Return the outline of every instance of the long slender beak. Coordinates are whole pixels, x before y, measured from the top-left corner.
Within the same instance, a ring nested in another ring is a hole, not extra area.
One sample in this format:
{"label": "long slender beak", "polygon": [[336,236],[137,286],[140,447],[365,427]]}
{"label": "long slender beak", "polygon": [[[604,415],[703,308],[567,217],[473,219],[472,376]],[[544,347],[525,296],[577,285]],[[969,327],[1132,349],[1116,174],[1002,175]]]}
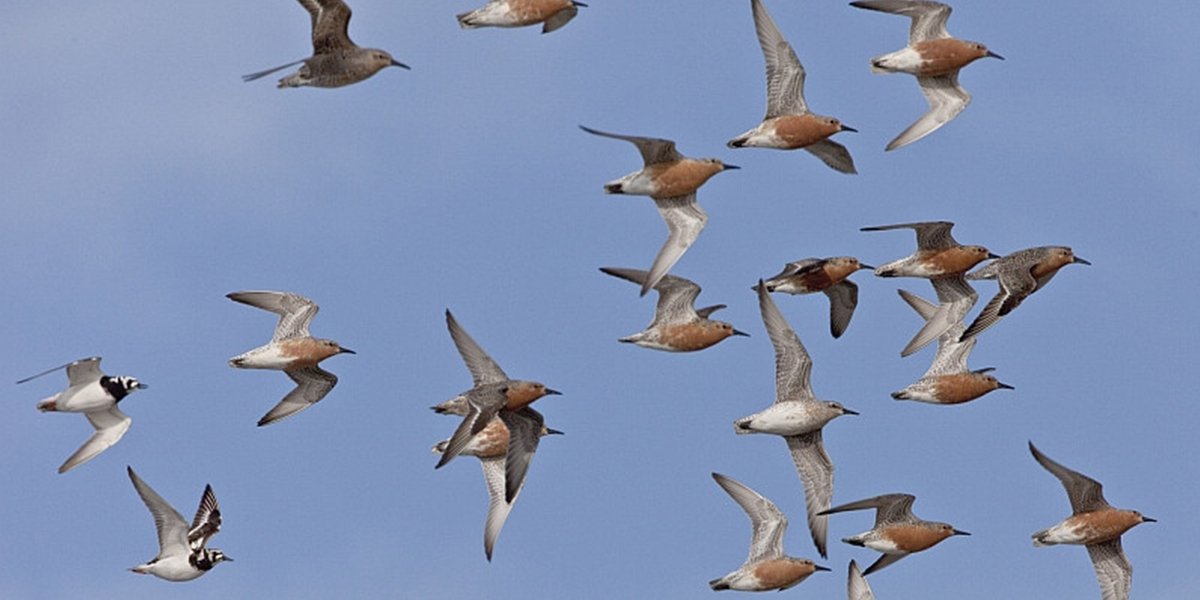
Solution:
{"label": "long slender beak", "polygon": [[590,5],[581,2],[575,1],[571,2],[574,6],[583,7],[587,7]]}
{"label": "long slender beak", "polygon": [[1075,256],[1073,260],[1073,263],[1078,263],[1091,266],[1090,262],[1080,257]]}
{"label": "long slender beak", "polygon": [[993,52],[989,51],[988,51],[986,55],[987,57],[991,57],[996,58],[1002,60],[1005,58]]}
{"label": "long slender beak", "polygon": [[968,532],[962,531],[960,530],[954,529],[952,530],[954,535],[965,535],[967,536],[972,535]]}
{"label": "long slender beak", "polygon": [[731,335],[738,335],[748,337],[750,337],[750,334],[734,329]]}
{"label": "long slender beak", "polygon": [[742,168],[741,167],[736,165],[726,164],[722,163],[723,167],[723,170],[738,169]]}
{"label": "long slender beak", "polygon": [[842,124],[840,127],[840,131],[859,132],[858,130],[849,126]]}
{"label": "long slender beak", "polygon": [[400,67],[411,71],[411,67],[406,64],[400,62],[393,59],[391,63],[389,64],[392,66]]}
{"label": "long slender beak", "polygon": [[1143,522],[1157,522],[1157,519],[1152,518],[1143,516],[1142,519]]}
{"label": "long slender beak", "polygon": [[874,270],[876,267],[860,263],[860,265],[859,269],[865,269]]}
{"label": "long slender beak", "polygon": [[982,374],[990,372],[995,370],[997,368],[993,367],[984,367],[986,368],[982,368],[974,370],[973,372],[978,374]]}
{"label": "long slender beak", "polygon": [[1001,382],[997,382],[997,388],[1000,389],[1007,389],[1011,390],[1016,389],[1012,386]]}
{"label": "long slender beak", "polygon": [[564,435],[564,432],[562,431],[550,428],[547,428],[546,433],[546,435]]}
{"label": "long slender beak", "polygon": [[348,348],[343,347],[339,347],[339,353],[342,353],[357,354],[355,351]]}
{"label": "long slender beak", "polygon": [[860,415],[860,413],[856,411],[843,407],[843,414],[854,415]]}
{"label": "long slender beak", "polygon": [[996,254],[989,251],[988,254],[988,259],[996,259],[1001,258],[1001,256]]}
{"label": "long slender beak", "polygon": [[545,394],[548,395],[562,395],[562,393],[558,391],[548,388],[545,389]]}
{"label": "long slender beak", "polygon": [[819,565],[814,565],[814,571],[831,571],[831,569],[830,568]]}

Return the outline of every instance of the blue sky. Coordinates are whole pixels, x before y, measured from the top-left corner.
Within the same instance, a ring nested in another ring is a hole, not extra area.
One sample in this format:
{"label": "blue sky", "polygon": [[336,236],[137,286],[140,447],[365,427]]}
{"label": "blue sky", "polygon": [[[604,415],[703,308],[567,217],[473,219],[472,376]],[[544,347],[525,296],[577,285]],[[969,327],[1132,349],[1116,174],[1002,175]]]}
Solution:
{"label": "blue sky", "polygon": [[[121,403],[135,423],[120,444],[64,476],[54,470],[91,432],[83,416],[39,414],[33,405],[66,385],[61,373],[9,389],[0,432],[0,598],[437,597],[691,598],[711,594],[705,584],[742,564],[750,537],[748,519],[708,475],[724,473],[770,497],[791,518],[787,553],[816,558],[804,526],[802,489],[781,439],[733,435],[732,422],[774,400],[773,354],[750,285],[799,257],[852,255],[874,265],[907,255],[915,245],[910,231],[859,233],[862,226],[926,220],[954,220],[956,238],[1004,254],[1029,246],[1067,244],[1094,266],[1072,266],[981,338],[969,361],[1016,387],[953,408],[896,402],[887,395],[923,375],[934,349],[901,360],[899,352],[921,323],[894,290],[934,296],[924,280],[883,280],[859,272],[860,306],[844,338],[831,340],[823,296],[775,298],[814,358],[813,390],[862,413],[828,425],[824,442],[836,465],[835,504],[893,491],[914,493],[916,514],[971,532],[870,577],[878,598],[1097,598],[1098,589],[1084,548],[1032,548],[1028,535],[1069,515],[1067,496],[1025,449],[1031,439],[1051,458],[1103,482],[1109,502],[1159,519],[1125,535],[1135,598],[1182,597],[1200,587],[1192,562],[1197,520],[1196,281],[1189,266],[1200,247],[1200,122],[1190,101],[1200,90],[1193,58],[1200,8],[1186,3],[1074,2],[1038,5],[1035,16],[1002,3],[958,3],[948,29],[1006,57],[972,63],[959,78],[975,100],[954,122],[913,145],[886,154],[882,147],[927,108],[911,76],[870,74],[867,59],[903,46],[909,21],[830,2],[766,2],[808,71],[808,105],[861,131],[835,137],[851,149],[860,175],[839,175],[806,153],[726,148],[723,143],[760,122],[765,104],[763,68],[747,1],[591,2],[569,26],[546,36],[533,29],[460,31],[453,17],[476,3],[353,1],[352,38],[411,65],[340,90],[276,90],[272,78],[244,84],[239,76],[309,55],[308,17],[294,1],[172,4],[64,1],[10,6],[0,29],[0,195],[6,379],[10,382],[70,360],[100,354],[106,373],[134,375],[151,386]],[[649,323],[655,301],[597,267],[647,268],[667,233],[649,199],[603,195],[602,184],[642,166],[632,145],[584,134],[578,126],[673,139],[688,156],[714,156],[744,168],[715,176],[698,194],[712,220],[673,271],[702,285],[701,304],[728,303],[719,317],[750,333],[696,354],[672,355],[615,342]],[[538,403],[549,425],[567,433],[544,441],[489,565],[481,547],[487,498],[477,461],[466,456],[435,472],[429,448],[458,424],[427,409],[469,387],[470,379],[444,327],[446,308],[512,377],[540,380],[564,394]],[[319,405],[285,422],[259,429],[254,422],[291,388],[282,373],[231,370],[225,360],[269,340],[275,317],[223,298],[242,289],[294,290],[322,305],[311,331],[359,351],[324,363],[342,381]],[[123,472],[127,464],[187,516],[209,482],[223,506],[224,528],[212,543],[236,560],[189,584],[171,584],[127,572],[156,553],[152,521]],[[836,541],[870,528],[872,515],[853,512],[831,520],[829,565],[789,595],[841,598],[849,559],[868,565],[877,554]],[[982,281],[976,312],[997,288]]]}

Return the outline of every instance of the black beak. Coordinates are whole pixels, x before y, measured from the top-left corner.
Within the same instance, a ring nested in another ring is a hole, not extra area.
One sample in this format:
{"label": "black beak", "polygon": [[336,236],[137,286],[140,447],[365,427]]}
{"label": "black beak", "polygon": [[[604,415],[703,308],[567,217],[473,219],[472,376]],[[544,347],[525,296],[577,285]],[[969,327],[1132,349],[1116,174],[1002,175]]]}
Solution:
{"label": "black beak", "polygon": [[854,128],[842,124],[840,127],[840,131],[858,132],[858,130]]}
{"label": "black beak", "polygon": [[411,71],[411,67],[405,64],[400,62],[393,59],[391,63],[389,64],[392,66],[400,67]]}
{"label": "black beak", "polygon": [[339,349],[339,353],[342,353],[357,354],[355,351],[344,347],[340,347]]}
{"label": "black beak", "polygon": [[545,393],[547,395],[562,395],[562,393],[558,391],[548,388],[546,388]]}
{"label": "black beak", "polygon": [[1074,257],[1073,262],[1074,263],[1078,263],[1091,266],[1090,262],[1082,258],[1078,257]]}
{"label": "black beak", "polygon": [[737,335],[749,337],[751,336],[747,333],[743,332],[739,330],[734,329],[731,335]]}

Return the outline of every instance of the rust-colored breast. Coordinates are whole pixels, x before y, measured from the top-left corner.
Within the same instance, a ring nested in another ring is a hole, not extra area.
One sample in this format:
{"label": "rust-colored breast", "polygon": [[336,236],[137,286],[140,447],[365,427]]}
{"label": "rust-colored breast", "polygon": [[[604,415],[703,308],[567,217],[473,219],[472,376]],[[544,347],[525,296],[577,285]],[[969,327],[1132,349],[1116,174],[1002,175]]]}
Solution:
{"label": "rust-colored breast", "polygon": [[530,25],[542,22],[572,5],[570,0],[509,0],[510,14],[514,16],[520,26]]}
{"label": "rust-colored breast", "polygon": [[811,563],[782,558],[761,563],[754,568],[753,575],[758,580],[760,591],[781,589],[782,590],[793,586],[814,572],[814,567]]}
{"label": "rust-colored breast", "polygon": [[1141,522],[1141,518],[1131,511],[1111,508],[1073,515],[1067,520],[1073,529],[1083,538],[1082,544],[1090,544],[1101,543],[1119,537],[1126,531]]}
{"label": "rust-colored breast", "polygon": [[481,431],[476,435],[473,441],[475,448],[475,455],[481,458],[499,457],[506,455],[509,441],[509,431],[501,419],[495,418]]}
{"label": "rust-colored breast", "polygon": [[919,73],[919,76],[934,77],[952,74],[968,64],[986,55],[986,49],[982,49],[978,44],[952,38],[933,39],[920,42],[914,47],[920,54],[923,60]]}
{"label": "rust-colored breast", "polygon": [[512,410],[518,410],[530,404],[540,398],[546,395],[544,386],[533,382],[523,381],[515,381],[509,383],[507,394],[507,401],[505,408]]}
{"label": "rust-colored breast", "polygon": [[836,263],[826,263],[823,268],[824,271],[828,277],[829,282],[825,287],[829,287],[843,281],[850,275],[858,270],[858,265],[847,262],[838,262]]}
{"label": "rust-colored breast", "polygon": [[953,532],[945,529],[912,525],[894,525],[884,529],[883,533],[894,542],[898,550],[908,553],[917,552],[927,549],[950,536]]}
{"label": "rust-colored breast", "polygon": [[714,322],[694,322],[685,324],[671,325],[660,328],[659,342],[669,346],[677,351],[686,352],[701,350],[709,347],[728,337],[733,331],[718,327]]}
{"label": "rust-colored breast", "polygon": [[690,159],[684,159],[678,161],[654,164],[647,167],[656,186],[656,190],[652,197],[657,199],[674,197],[693,193],[710,178],[722,169],[721,165],[717,163]]}
{"label": "rust-colored breast", "polygon": [[1034,279],[1040,279],[1045,276],[1052,274],[1063,267],[1073,262],[1074,257],[1071,253],[1062,254],[1064,253],[1053,252],[1036,263],[1031,269],[1030,273]]}
{"label": "rust-colored breast", "polygon": [[934,395],[940,404],[955,404],[967,402],[980,397],[996,389],[995,380],[976,373],[959,373],[939,376],[934,384]]}
{"label": "rust-colored breast", "polygon": [[828,119],[811,114],[803,115],[788,115],[774,118],[774,134],[783,141],[785,149],[793,149],[802,148],[827,138],[841,129]]}
{"label": "rust-colored breast", "polygon": [[288,368],[305,368],[317,365],[321,361],[339,352],[336,346],[311,338],[299,338],[280,341],[279,345],[281,356],[294,359]]}
{"label": "rust-colored breast", "polygon": [[988,255],[986,251],[981,252],[970,246],[957,246],[938,250],[929,251],[923,259],[927,269],[933,274],[941,276],[948,276],[964,274],[979,263],[986,259]]}

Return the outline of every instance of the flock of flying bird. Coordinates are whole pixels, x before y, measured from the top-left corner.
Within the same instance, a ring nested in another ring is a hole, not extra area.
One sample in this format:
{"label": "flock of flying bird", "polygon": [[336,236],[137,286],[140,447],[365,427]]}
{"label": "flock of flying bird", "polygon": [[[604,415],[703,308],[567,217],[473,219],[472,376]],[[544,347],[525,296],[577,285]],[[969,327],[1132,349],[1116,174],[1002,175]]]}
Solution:
{"label": "flock of flying bird", "polygon": [[[865,576],[955,535],[970,535],[948,524],[922,520],[911,512],[914,496],[895,492],[832,507],[833,464],[822,444],[822,427],[839,416],[859,414],[838,403],[816,399],[810,384],[812,359],[770,295],[823,293],[829,298],[831,334],[837,339],[846,331],[857,305],[858,287],[848,277],[861,269],[872,269],[877,277],[919,277],[931,281],[937,304],[902,289],[899,294],[925,322],[900,354],[908,357],[936,340],[939,347],[930,368],[917,382],[891,394],[896,399],[947,405],[968,402],[998,389],[1013,389],[982,369],[967,369],[967,358],[982,333],[1047,284],[1063,265],[1091,264],[1063,246],[1042,246],[999,256],[978,245],[960,245],[950,234],[953,223],[942,221],[863,227],[862,231],[915,230],[918,249],[910,256],[873,268],[852,257],[807,258],[787,264],[780,273],[753,286],[776,359],[776,400],[769,408],[734,421],[735,434],[767,433],[785,438],[804,490],[809,530],[818,554],[827,558],[827,521],[831,513],[875,509],[874,528],[842,541],[883,553],[865,572],[852,560],[849,565],[848,595],[851,600],[874,598]],[[581,126],[587,133],[632,142],[643,157],[643,168],[604,185],[605,193],[651,196],[668,226],[669,237],[648,270],[602,267],[601,272],[638,284],[642,296],[653,288],[659,296],[654,318],[645,330],[618,340],[661,351],[693,353],[745,332],[708,317],[725,305],[695,308],[700,286],[668,272],[695,241],[709,218],[696,202],[696,192],[712,175],[734,167],[716,159],[688,159],[669,140],[613,134]],[[490,499],[483,540],[487,559],[516,500],[541,437],[556,433],[530,403],[558,392],[539,382],[512,380],[446,310],[447,329],[472,377],[472,388],[432,408],[438,413],[462,417],[451,437],[433,446],[438,469],[462,454],[480,459]],[[852,1],[853,6],[912,18],[908,47],[870,59],[871,71],[913,73],[931,109],[896,137],[885,149],[894,150],[924,137],[959,115],[971,98],[956,81],[959,69],[982,57],[1001,58],[981,44],[952,38],[944,28],[951,8],[938,2],[915,0]],[[854,129],[809,111],[803,95],[805,70],[760,0],[750,0],[767,74],[767,112],[761,124],[728,142],[728,147],[804,148],[841,173],[856,173],[849,151],[829,136]],[[228,360],[233,368],[283,370],[297,385],[257,423],[262,426],[290,417],[323,399],[339,380],[318,365],[331,356],[354,351],[308,333],[319,306],[297,293],[245,290],[226,297],[280,315],[271,342]],[[1138,523],[1154,521],[1135,511],[1112,508],[1104,499],[1099,483],[1048,458],[1030,443],[1032,457],[1064,485],[1074,514],[1059,524],[1033,534],[1034,545],[1081,544],[1089,549],[1104,600],[1122,600],[1129,596],[1132,568],[1121,549],[1120,535]],[[312,16],[313,57],[245,76],[247,82],[300,63],[301,69],[279,81],[279,87],[338,87],[362,81],[388,66],[408,67],[383,50],[359,48],[347,36],[350,8],[340,0],[298,0]],[[191,525],[129,467],[128,476],[156,522],[159,555],[130,570],[174,581],[195,579],[230,557],[206,544],[220,529],[221,513],[212,487],[206,487]],[[96,431],[59,469],[60,474],[85,463],[118,442],[132,422],[118,407],[120,400],[147,385],[130,376],[109,377],[100,370],[100,358],[93,356],[17,381],[18,384],[65,368],[69,388],[36,404],[41,412],[83,412]],[[713,590],[783,591],[825,567],[784,554],[782,543],[788,520],[770,500],[725,475],[712,476],[749,516],[753,531],[749,555],[742,567],[709,583]],[[462,28],[543,26],[544,34],[565,26],[585,4],[571,0],[491,0],[485,7],[457,16]],[[996,279],[1000,289],[968,326],[965,319],[978,297],[969,280]]]}

